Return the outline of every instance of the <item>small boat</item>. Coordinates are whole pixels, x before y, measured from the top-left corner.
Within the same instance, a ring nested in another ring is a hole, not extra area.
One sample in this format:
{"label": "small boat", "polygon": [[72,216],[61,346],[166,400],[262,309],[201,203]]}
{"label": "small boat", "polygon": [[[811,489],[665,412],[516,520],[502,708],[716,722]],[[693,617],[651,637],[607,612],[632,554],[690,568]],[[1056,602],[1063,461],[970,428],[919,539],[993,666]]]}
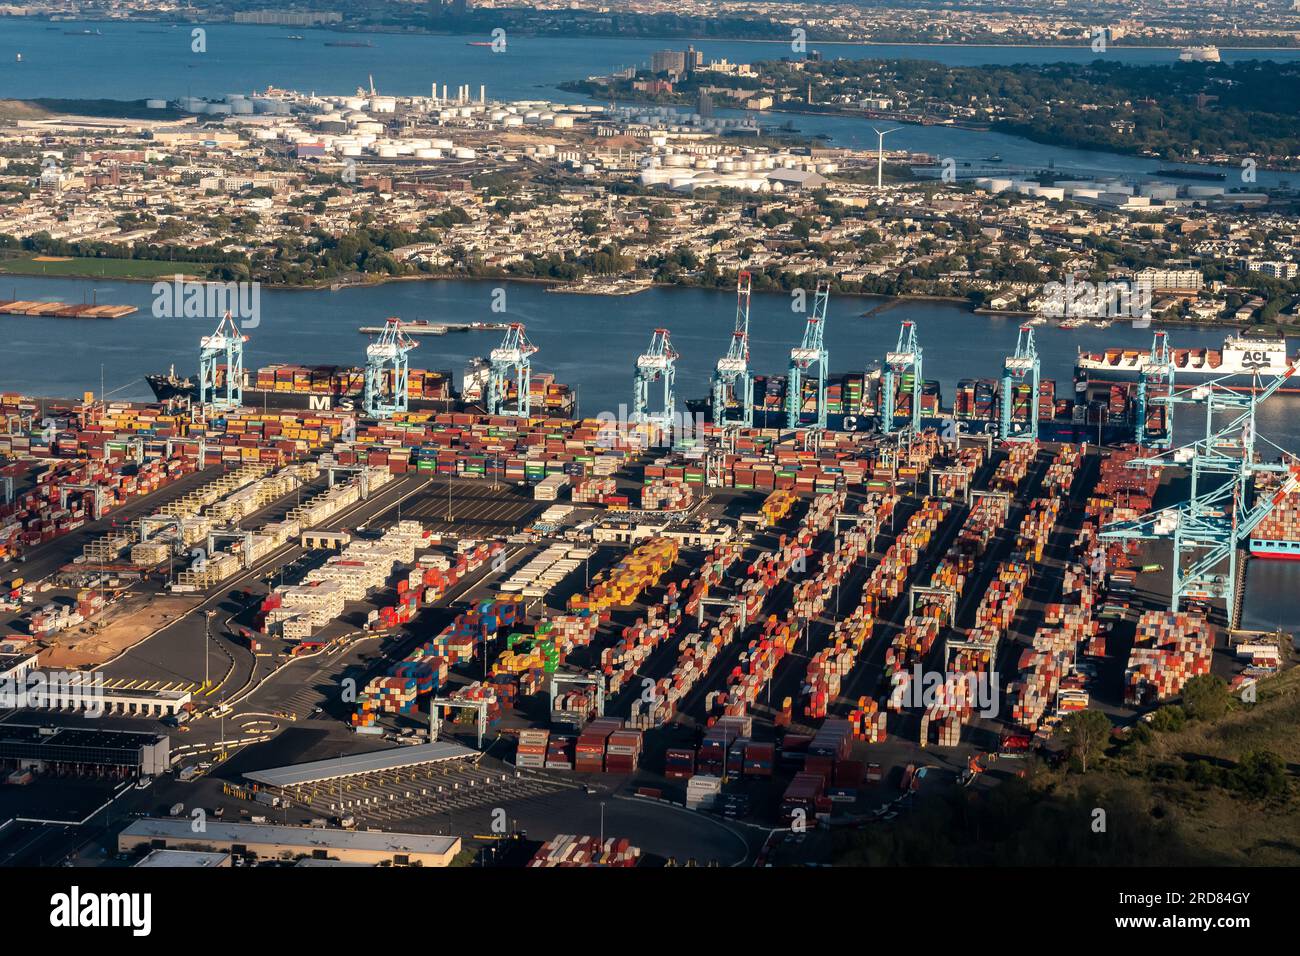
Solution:
{"label": "small boat", "polygon": [[473,47],[490,47],[493,45],[491,41],[467,41],[467,45]]}
{"label": "small boat", "polygon": [[22,62],[23,57],[21,53],[17,53],[16,56],[16,62]]}
{"label": "small boat", "polygon": [[1099,320],[1092,323],[1094,327],[1103,329],[1108,328],[1112,325],[1112,321],[1103,319],[1104,320]]}
{"label": "small boat", "polygon": [[995,154],[989,157],[985,157],[983,161],[991,163],[1000,163],[1003,161],[1000,154]]}

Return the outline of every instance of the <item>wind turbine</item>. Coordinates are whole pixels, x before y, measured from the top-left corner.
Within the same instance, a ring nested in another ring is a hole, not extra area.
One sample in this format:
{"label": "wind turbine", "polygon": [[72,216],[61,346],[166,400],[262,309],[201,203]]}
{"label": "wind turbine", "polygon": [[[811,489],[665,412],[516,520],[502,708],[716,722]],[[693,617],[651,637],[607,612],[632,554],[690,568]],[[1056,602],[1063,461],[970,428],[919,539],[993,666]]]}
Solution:
{"label": "wind turbine", "polygon": [[882,188],[883,168],[883,144],[884,136],[890,133],[897,131],[902,128],[895,128],[882,131],[872,127],[873,131],[877,133],[878,139],[878,159],[877,182],[877,189]]}

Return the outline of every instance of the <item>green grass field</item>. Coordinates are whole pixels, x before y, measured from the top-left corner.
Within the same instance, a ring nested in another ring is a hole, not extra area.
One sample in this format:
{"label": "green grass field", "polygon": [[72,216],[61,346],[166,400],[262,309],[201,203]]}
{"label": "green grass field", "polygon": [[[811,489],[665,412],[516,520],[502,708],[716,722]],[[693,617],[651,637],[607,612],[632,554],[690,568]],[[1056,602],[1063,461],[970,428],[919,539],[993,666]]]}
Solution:
{"label": "green grass field", "polygon": [[72,258],[65,261],[39,261],[31,257],[9,259],[0,259],[0,274],[32,276],[127,278],[166,278],[179,274],[202,276],[207,274],[212,265],[203,263],[95,258]]}

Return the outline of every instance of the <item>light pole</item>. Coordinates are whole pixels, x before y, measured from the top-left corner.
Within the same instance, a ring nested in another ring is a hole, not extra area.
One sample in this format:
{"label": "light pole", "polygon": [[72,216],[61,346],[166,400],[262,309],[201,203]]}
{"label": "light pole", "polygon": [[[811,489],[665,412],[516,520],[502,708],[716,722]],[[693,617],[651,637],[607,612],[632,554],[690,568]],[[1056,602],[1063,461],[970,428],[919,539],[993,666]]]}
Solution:
{"label": "light pole", "polygon": [[211,621],[216,612],[213,610],[207,610],[205,614],[204,649],[204,663],[205,671],[204,690],[208,688],[210,682],[209,663],[209,646],[211,641],[210,628]]}
{"label": "light pole", "polygon": [[878,139],[878,151],[877,188],[881,190],[883,183],[883,144],[884,136],[888,134],[897,131],[901,128],[895,128],[883,131],[873,128],[873,131],[877,133]]}

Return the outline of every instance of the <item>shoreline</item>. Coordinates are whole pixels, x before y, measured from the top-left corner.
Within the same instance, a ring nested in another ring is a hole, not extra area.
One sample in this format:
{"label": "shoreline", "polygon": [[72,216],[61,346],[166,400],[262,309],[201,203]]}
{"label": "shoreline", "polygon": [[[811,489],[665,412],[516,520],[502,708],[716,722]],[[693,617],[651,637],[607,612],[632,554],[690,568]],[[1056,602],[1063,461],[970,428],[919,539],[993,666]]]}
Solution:
{"label": "shoreline", "polygon": [[[888,294],[871,292],[836,291],[836,298],[873,299],[880,303],[874,308],[854,315],[854,319],[871,319],[912,302],[920,303],[935,302],[961,306],[967,314],[988,319],[1005,319],[1020,320],[1038,314],[1020,310],[991,310],[973,305],[967,297],[953,294],[913,293]],[[532,277],[417,275],[413,276],[390,276],[371,282],[345,284],[334,290],[327,285],[263,285],[269,290],[284,292],[327,292],[336,293],[359,289],[370,289],[401,282],[499,282],[561,287],[556,291],[567,292],[566,286],[580,286],[577,281]],[[1209,331],[1219,329],[1230,331],[1256,328],[1254,324],[1228,320],[1205,322],[1151,318],[1151,326]],[[124,277],[108,279],[102,276],[24,276],[7,277],[21,279],[39,279],[58,282],[94,280],[130,282],[171,282],[171,278]],[[731,296],[734,291],[725,287],[653,282],[639,291],[660,290],[702,291]],[[627,298],[627,293],[587,292],[592,297],[606,296],[612,300]],[[754,289],[754,295],[789,295],[784,289]],[[1300,336],[1300,327],[1283,326],[1268,331]],[[1059,323],[1049,319],[1049,327]]]}
{"label": "shoreline", "polygon": [[[1144,153],[1140,149],[1112,143],[1064,144],[1034,135],[1034,131],[1018,128],[1006,128],[1010,121],[994,119],[987,124],[975,125],[959,122],[926,122],[914,119],[888,118],[888,122],[924,129],[936,128],[961,130],[977,133],[988,133],[1020,139],[1038,146],[1102,154],[1111,154],[1118,158],[1148,160],[1158,164],[1190,166],[1224,171],[1224,181],[1236,169],[1212,161],[1177,158]],[[760,117],[776,114],[867,121],[879,120],[866,112],[840,108],[820,110],[774,106],[763,110],[748,110],[736,107],[726,107],[737,112],[750,113]],[[650,107],[684,107],[689,110],[690,103],[675,100],[665,103],[633,96],[611,95],[604,97],[614,102]],[[594,102],[602,99],[593,91],[569,88],[570,84],[587,83],[583,80],[563,82],[556,87],[563,92],[581,95]],[[1300,164],[1291,167],[1257,163],[1257,170],[1283,175],[1300,173]],[[791,130],[807,139],[816,141],[820,135],[798,130]],[[1135,173],[1144,177],[1157,177],[1161,174],[1157,171]],[[1181,181],[1184,177],[1166,176]]]}
{"label": "shoreline", "polygon": [[[271,24],[237,23],[233,19],[216,21],[145,17],[98,17],[79,12],[78,17],[57,21],[44,17],[22,18],[36,23],[59,24],[90,23],[120,25],[161,24],[191,26],[197,24],[257,28],[267,30],[302,29],[334,34],[435,37],[480,37],[481,33],[469,30],[454,31],[384,27],[380,24],[363,24],[355,26],[319,24],[305,27],[293,27]],[[1005,43],[986,41],[963,43],[917,40],[838,40],[818,35],[808,35],[807,42],[839,47],[901,47],[995,49],[1091,50],[1090,44],[1065,42]],[[672,33],[643,33],[629,37],[615,33],[607,35],[567,35],[517,31],[517,35],[537,39],[600,40],[636,39],[662,41],[747,43],[790,46],[790,39]],[[1188,46],[1212,44],[1214,36],[1190,39],[1185,43],[1176,44],[1108,43],[1108,50],[1180,50]],[[1300,45],[1227,46],[1214,43],[1221,52],[1300,52]]]}

